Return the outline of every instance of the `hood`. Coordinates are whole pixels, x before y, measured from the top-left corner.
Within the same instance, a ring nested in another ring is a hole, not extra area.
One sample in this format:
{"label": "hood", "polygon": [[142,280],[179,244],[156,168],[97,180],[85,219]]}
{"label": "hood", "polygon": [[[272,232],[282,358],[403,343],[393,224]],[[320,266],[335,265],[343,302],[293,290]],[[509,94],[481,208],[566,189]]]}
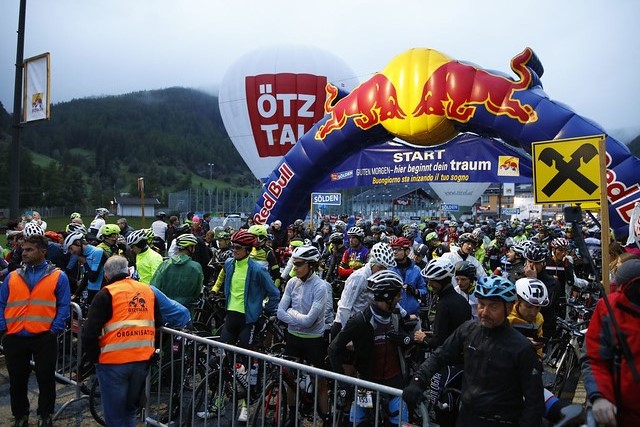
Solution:
{"label": "hood", "polygon": [[191,257],[185,254],[176,254],[170,258],[171,264],[178,265],[186,264],[190,259],[191,261]]}

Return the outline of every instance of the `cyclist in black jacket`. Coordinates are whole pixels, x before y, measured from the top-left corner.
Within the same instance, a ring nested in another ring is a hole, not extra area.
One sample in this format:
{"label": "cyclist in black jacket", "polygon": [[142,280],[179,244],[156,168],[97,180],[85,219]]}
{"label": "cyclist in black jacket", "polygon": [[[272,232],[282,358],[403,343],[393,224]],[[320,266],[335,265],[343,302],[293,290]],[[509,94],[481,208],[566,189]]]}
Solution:
{"label": "cyclist in black jacket", "polygon": [[505,278],[497,276],[481,278],[476,286],[475,294],[478,299],[478,320],[467,321],[450,336],[418,370],[411,382],[403,391],[403,398],[411,407],[422,401],[424,390],[428,387],[430,378],[444,366],[464,363],[461,406],[457,421],[457,426],[491,427],[496,426],[540,426],[544,410],[543,389],[541,375],[541,364],[529,340],[510,326],[507,319],[516,297],[515,286]]}
{"label": "cyclist in black jacket", "polygon": [[431,292],[437,296],[437,301],[435,309],[435,318],[431,330],[426,333],[422,331],[415,331],[414,338],[416,342],[422,342],[429,347],[433,349],[440,346],[454,331],[457,328],[466,321],[472,318],[471,311],[471,307],[465,298],[456,292],[451,281],[455,271],[455,267],[446,259],[442,258],[438,258],[430,261],[426,267],[421,271],[421,275],[428,281],[428,286]]}

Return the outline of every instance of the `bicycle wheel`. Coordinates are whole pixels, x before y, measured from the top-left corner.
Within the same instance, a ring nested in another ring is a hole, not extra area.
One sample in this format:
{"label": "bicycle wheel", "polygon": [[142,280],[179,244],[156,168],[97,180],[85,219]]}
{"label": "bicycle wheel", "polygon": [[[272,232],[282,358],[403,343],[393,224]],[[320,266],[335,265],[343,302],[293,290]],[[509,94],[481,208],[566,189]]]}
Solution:
{"label": "bicycle wheel", "polygon": [[193,394],[189,393],[191,398],[186,406],[186,411],[181,415],[185,421],[185,425],[192,425],[195,420],[209,420],[221,416],[225,405],[224,393],[218,394],[219,382],[219,371],[209,373],[197,386]]}
{"label": "bicycle wheel", "polygon": [[558,367],[556,371],[556,376],[551,390],[556,396],[560,397],[566,385],[567,381],[572,374],[576,365],[576,357],[574,352],[571,348],[567,348],[565,352],[562,356],[559,363]]}
{"label": "bicycle wheel", "polygon": [[254,427],[267,427],[278,426],[278,420],[280,420],[280,425],[284,425],[286,418],[287,405],[286,394],[278,381],[270,381],[265,387],[261,395],[257,399],[255,410],[251,413],[250,424]]}
{"label": "bicycle wheel", "polygon": [[94,377],[91,386],[89,393],[89,409],[95,421],[102,426],[106,426],[106,423],[104,419],[100,393],[99,384],[97,377]]}
{"label": "bicycle wheel", "polygon": [[175,420],[179,416],[182,403],[182,399],[188,392],[182,393],[183,389],[182,360],[176,360],[168,363],[159,368],[155,365],[151,366],[150,376],[151,390],[149,402],[149,415],[153,418],[161,422],[166,423],[171,420]]}

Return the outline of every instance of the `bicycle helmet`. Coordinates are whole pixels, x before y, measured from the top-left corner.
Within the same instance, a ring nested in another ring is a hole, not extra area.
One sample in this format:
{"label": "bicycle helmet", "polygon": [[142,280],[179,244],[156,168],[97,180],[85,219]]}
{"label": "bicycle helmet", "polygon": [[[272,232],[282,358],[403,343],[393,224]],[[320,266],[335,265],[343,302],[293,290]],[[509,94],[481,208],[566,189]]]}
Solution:
{"label": "bicycle helmet", "polygon": [[373,234],[377,233],[381,233],[380,227],[377,225],[372,225],[370,229],[371,233]]}
{"label": "bicycle helmet", "polygon": [[105,237],[107,237],[119,234],[120,230],[120,227],[116,224],[104,224],[100,229],[96,237],[100,240]]}
{"label": "bicycle helmet", "polygon": [[403,232],[401,236],[405,238],[411,240],[415,239],[415,238],[417,234],[416,230],[412,228],[406,228]]}
{"label": "bicycle helmet", "polygon": [[330,243],[339,244],[337,243],[342,243],[344,242],[344,238],[342,233],[340,232],[335,232],[331,234],[329,238]]}
{"label": "bicycle helmet", "polygon": [[81,218],[81,214],[77,212],[72,212],[74,213],[70,214],[70,220],[77,219],[77,218]]}
{"label": "bicycle helmet", "polygon": [[164,211],[160,211],[155,214],[156,218],[162,219],[162,218],[166,217],[166,213]]}
{"label": "bicycle helmet", "polygon": [[368,278],[368,282],[367,289],[371,291],[376,301],[383,301],[388,302],[402,291],[403,283],[402,279],[396,272],[389,270],[382,270],[375,273]]}
{"label": "bicycle helmet", "polygon": [[357,237],[361,241],[364,237],[364,231],[359,227],[353,226],[355,227],[351,227],[347,232],[347,235],[351,237]]}
{"label": "bicycle helmet", "polygon": [[433,241],[434,240],[438,240],[438,236],[436,231],[428,233],[425,237],[425,242]]}
{"label": "bicycle helmet", "polygon": [[463,276],[468,278],[472,280],[476,280],[476,267],[471,263],[467,261],[460,261],[455,264],[455,276]]}
{"label": "bicycle helmet", "polygon": [[136,230],[134,231],[130,234],[129,235],[126,240],[127,245],[131,247],[131,246],[138,245],[142,242],[146,244],[148,240],[147,231],[146,229],[139,229],[141,230]]}
{"label": "bicycle helmet", "polygon": [[528,260],[532,262],[544,262],[548,255],[548,249],[540,245],[532,244],[527,246],[524,252],[524,257]]}
{"label": "bicycle helmet", "polygon": [[424,244],[420,244],[415,250],[415,255],[424,257],[425,256],[428,254],[429,250],[428,246]]}
{"label": "bicycle helmet", "polygon": [[472,233],[462,233],[458,238],[458,242],[461,246],[464,243],[471,243],[477,246],[478,242]]}
{"label": "bicycle helmet", "polygon": [[54,231],[46,231],[45,233],[45,237],[46,237],[53,241],[57,243],[61,243],[63,239],[62,240],[62,236],[58,233]]}
{"label": "bicycle helmet", "polygon": [[234,233],[231,237],[231,242],[240,245],[247,247],[251,247],[255,244],[256,238],[255,236],[244,229],[240,229]]}
{"label": "bicycle helmet", "polygon": [[81,242],[84,240],[84,236],[86,236],[81,232],[77,231],[69,234],[64,240],[64,241],[62,245],[62,249],[65,254],[68,253],[69,248],[77,242]]}
{"label": "bicycle helmet", "polygon": [[440,281],[454,276],[455,268],[453,264],[446,259],[440,258],[436,258],[438,259],[433,259],[422,269],[421,274],[425,279],[430,280]]}
{"label": "bicycle helmet", "polygon": [[175,239],[176,243],[176,246],[181,249],[185,249],[192,246],[196,246],[198,242],[197,243],[197,239],[193,234],[187,233],[188,234],[183,234],[179,236]]}
{"label": "bicycle helmet", "polygon": [[455,221],[450,221],[448,227],[452,227],[456,228],[458,227],[458,223]]}
{"label": "bicycle helmet", "polygon": [[152,228],[147,228],[149,229],[145,229],[147,238],[148,244],[152,244],[155,237],[155,235]]}
{"label": "bicycle helmet", "polygon": [[44,236],[45,233],[41,226],[35,223],[30,222],[25,225],[23,230],[22,231],[25,238],[25,239],[30,237],[34,235],[39,235]]}
{"label": "bicycle helmet", "polygon": [[264,225],[257,224],[249,227],[247,231],[251,234],[255,236],[260,240],[265,240],[268,236],[267,227]]}
{"label": "bicycle helmet", "polygon": [[501,299],[505,302],[514,302],[516,298],[516,292],[514,284],[502,276],[493,275],[491,276],[485,276],[480,278],[477,283],[475,288],[474,295],[479,298]]}
{"label": "bicycle helmet", "polygon": [[104,216],[109,216],[109,211],[105,208],[97,208],[95,211],[97,216],[103,217]]}
{"label": "bicycle helmet", "polygon": [[214,235],[214,239],[219,240],[229,240],[230,238],[230,237],[229,233],[223,230],[217,230]]}
{"label": "bicycle helmet", "polygon": [[394,267],[396,264],[391,247],[387,243],[380,242],[373,245],[370,252],[369,257],[369,263],[374,264],[380,265],[386,268]]}
{"label": "bicycle helmet", "polygon": [[87,230],[85,226],[83,224],[71,223],[66,226],[66,232],[68,233],[72,233],[78,231],[84,234],[85,235],[87,234]]}
{"label": "bicycle helmet", "polygon": [[303,260],[308,262],[317,263],[320,258],[320,253],[316,247],[304,245],[305,246],[300,246],[295,249],[292,253],[291,257],[294,258]]}
{"label": "bicycle helmet", "polygon": [[517,280],[515,284],[516,292],[518,296],[530,304],[539,307],[543,307],[548,305],[549,301],[547,289],[543,282],[537,279],[525,277]]}
{"label": "bicycle helmet", "polygon": [[411,248],[412,244],[410,240],[407,238],[403,237],[399,237],[395,239],[394,239],[392,243],[390,243],[391,248],[396,247],[400,247],[406,249]]}
{"label": "bicycle helmet", "polygon": [[337,228],[341,228],[339,229],[344,230],[346,227],[346,223],[343,221],[339,220],[335,222],[334,227]]}
{"label": "bicycle helmet", "polygon": [[304,221],[301,219],[296,219],[293,224],[294,228],[302,228],[304,224]]}
{"label": "bicycle helmet", "polygon": [[560,249],[565,249],[567,248],[569,244],[567,239],[563,238],[554,238],[551,243],[550,245],[552,249],[557,249],[562,248]]}

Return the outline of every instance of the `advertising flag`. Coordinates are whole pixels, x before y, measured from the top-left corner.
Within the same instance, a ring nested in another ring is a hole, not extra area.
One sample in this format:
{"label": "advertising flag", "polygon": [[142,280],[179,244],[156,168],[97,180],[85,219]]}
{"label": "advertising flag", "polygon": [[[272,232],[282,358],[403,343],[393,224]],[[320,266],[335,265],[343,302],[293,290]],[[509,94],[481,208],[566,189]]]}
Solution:
{"label": "advertising flag", "polygon": [[49,119],[50,115],[50,53],[45,53],[40,55],[26,59],[24,62],[24,78],[23,101],[23,122],[29,122],[38,120]]}

